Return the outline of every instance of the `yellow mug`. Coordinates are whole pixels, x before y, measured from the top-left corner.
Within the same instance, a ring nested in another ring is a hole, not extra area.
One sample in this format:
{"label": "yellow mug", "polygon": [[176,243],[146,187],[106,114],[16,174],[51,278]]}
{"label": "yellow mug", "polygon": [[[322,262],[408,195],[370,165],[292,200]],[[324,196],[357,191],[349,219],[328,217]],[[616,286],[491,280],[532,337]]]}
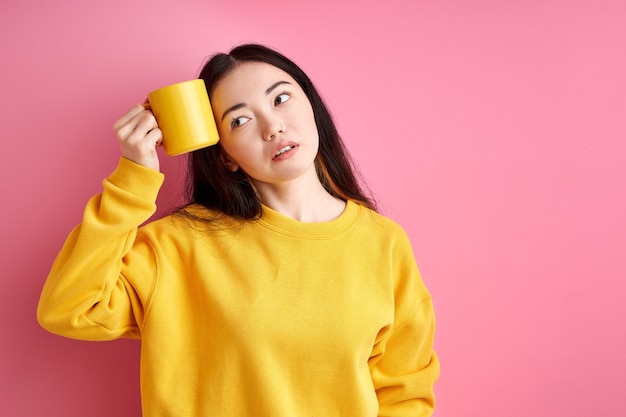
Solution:
{"label": "yellow mug", "polygon": [[178,155],[213,145],[219,141],[219,137],[216,124],[208,96],[204,80],[200,79],[195,79],[160,88],[148,94],[148,103],[144,104],[144,107],[151,110],[155,116],[163,135],[162,143],[166,153],[172,156]]}

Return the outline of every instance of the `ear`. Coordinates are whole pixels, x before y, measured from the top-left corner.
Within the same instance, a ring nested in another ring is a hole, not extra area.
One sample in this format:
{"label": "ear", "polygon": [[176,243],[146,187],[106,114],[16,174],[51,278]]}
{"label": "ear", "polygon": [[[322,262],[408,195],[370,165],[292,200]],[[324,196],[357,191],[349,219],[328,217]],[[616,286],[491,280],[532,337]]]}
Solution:
{"label": "ear", "polygon": [[227,156],[226,152],[222,151],[220,158],[222,162],[231,172],[235,172],[239,169],[239,165],[228,155]]}

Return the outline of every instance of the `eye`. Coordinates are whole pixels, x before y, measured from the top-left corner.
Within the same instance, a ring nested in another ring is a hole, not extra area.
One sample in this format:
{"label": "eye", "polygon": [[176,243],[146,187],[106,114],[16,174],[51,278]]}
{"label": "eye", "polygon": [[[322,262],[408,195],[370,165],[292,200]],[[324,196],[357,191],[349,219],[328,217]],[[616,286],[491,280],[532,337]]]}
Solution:
{"label": "eye", "polygon": [[236,128],[241,126],[246,123],[250,120],[250,118],[242,116],[240,117],[238,117],[232,120],[231,124],[231,128]]}
{"label": "eye", "polygon": [[290,99],[290,95],[287,93],[282,93],[275,98],[274,103],[276,105],[278,105],[284,103]]}

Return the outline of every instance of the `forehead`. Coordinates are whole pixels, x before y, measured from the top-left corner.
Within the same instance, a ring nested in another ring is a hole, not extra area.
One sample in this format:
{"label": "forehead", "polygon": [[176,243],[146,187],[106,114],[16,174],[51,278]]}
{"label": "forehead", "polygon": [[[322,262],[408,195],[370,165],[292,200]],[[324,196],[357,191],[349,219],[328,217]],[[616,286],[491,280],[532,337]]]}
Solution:
{"label": "forehead", "polygon": [[286,72],[270,64],[262,62],[243,62],[219,81],[213,91],[212,95],[215,101],[223,101],[227,102],[244,101],[246,97],[255,94],[265,94],[266,89],[278,81],[286,81],[299,88],[297,82]]}

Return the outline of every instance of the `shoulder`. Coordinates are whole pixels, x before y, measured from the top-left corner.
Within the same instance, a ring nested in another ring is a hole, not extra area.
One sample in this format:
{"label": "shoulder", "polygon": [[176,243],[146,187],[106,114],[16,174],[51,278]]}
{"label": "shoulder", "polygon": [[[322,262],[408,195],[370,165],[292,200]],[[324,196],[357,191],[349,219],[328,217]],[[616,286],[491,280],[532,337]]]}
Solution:
{"label": "shoulder", "polygon": [[140,232],[145,235],[159,236],[174,235],[182,239],[189,237],[197,237],[198,235],[219,234],[216,232],[231,231],[238,230],[241,226],[242,222],[215,210],[211,210],[197,204],[193,204],[181,208],[167,215],[148,223],[141,227]]}
{"label": "shoulder", "polygon": [[362,246],[374,247],[377,259],[385,259],[389,264],[389,270],[394,283],[394,287],[398,292],[397,297],[404,299],[412,299],[406,305],[412,305],[417,302],[427,299],[430,295],[422,279],[409,236],[405,230],[398,222],[391,218],[360,205],[362,223],[369,223],[367,234],[363,235]]}
{"label": "shoulder", "polygon": [[394,219],[363,206],[359,206],[360,213],[357,225],[359,232],[360,245],[371,246],[375,246],[383,253],[387,253],[395,259],[402,258],[413,258],[413,247],[408,234],[404,228]]}
{"label": "shoulder", "polygon": [[387,216],[366,207],[359,205],[359,209],[361,213],[361,223],[372,229],[371,230],[389,237],[393,237],[404,241],[408,241],[408,236],[405,230],[398,222]]}

